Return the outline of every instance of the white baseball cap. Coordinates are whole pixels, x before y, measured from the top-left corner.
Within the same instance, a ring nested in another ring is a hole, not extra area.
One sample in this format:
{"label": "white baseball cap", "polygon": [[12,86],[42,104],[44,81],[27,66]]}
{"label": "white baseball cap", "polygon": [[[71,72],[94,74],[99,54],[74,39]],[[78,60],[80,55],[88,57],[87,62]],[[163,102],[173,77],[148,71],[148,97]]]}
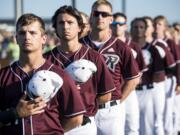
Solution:
{"label": "white baseball cap", "polygon": [[41,70],[41,71],[36,72],[31,79],[28,84],[28,88],[27,90],[28,96],[32,99],[33,99],[38,96],[42,96],[46,102],[47,102],[55,96],[55,95],[61,87],[63,85],[63,81],[61,77],[56,73],[52,71],[45,70]]}

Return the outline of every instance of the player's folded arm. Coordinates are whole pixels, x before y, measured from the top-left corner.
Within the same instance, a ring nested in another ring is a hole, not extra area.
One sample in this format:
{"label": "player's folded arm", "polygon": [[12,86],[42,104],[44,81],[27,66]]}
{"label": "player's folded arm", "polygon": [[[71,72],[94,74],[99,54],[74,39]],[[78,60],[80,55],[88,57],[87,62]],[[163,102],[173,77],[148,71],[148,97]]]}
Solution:
{"label": "player's folded arm", "polygon": [[83,114],[78,115],[73,117],[65,118],[62,119],[61,123],[64,130],[66,132],[72,129],[81,125],[83,121]]}
{"label": "player's folded arm", "polygon": [[99,94],[98,97],[98,102],[99,104],[103,104],[111,100],[111,94],[112,96],[111,92],[107,92],[109,93]]}

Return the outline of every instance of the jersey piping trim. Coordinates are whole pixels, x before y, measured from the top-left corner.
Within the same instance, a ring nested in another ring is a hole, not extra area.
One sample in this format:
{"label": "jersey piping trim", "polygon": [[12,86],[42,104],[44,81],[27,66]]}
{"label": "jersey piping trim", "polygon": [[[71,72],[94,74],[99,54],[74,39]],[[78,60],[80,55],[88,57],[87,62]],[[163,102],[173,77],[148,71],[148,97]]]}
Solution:
{"label": "jersey piping trim", "polygon": [[57,58],[56,57],[54,54],[54,53],[51,49],[51,53],[54,59],[60,64],[64,67],[64,64]]}
{"label": "jersey piping trim", "polygon": [[160,70],[160,71],[153,72],[156,73],[161,73],[166,72],[164,70]]}
{"label": "jersey piping trim", "polygon": [[127,44],[129,46],[131,42],[131,39],[128,39]]}
{"label": "jersey piping trim", "polygon": [[[23,94],[23,83],[21,77],[16,73],[15,72],[12,68],[12,64],[11,63],[10,68],[11,72],[20,80],[21,86],[21,91]],[[23,132],[22,130],[23,134],[24,135],[25,135],[25,131],[24,118],[22,118],[22,128]]]}
{"label": "jersey piping trim", "polygon": [[88,45],[86,51],[84,54],[80,59],[83,59],[89,50],[90,48]]}
{"label": "jersey piping trim", "polygon": [[141,70],[141,72],[145,72],[148,71],[148,68],[145,68]]}
{"label": "jersey piping trim", "polygon": [[[90,47],[86,41],[85,38],[82,38],[83,42],[85,46]],[[88,36],[88,38],[89,38],[89,37]]]}
{"label": "jersey piping trim", "polygon": [[177,60],[176,63],[179,64],[180,64],[180,60]]}
{"label": "jersey piping trim", "polygon": [[54,65],[55,64],[51,64],[49,68],[46,70],[50,70]]}
{"label": "jersey piping trim", "polygon": [[86,110],[79,112],[68,115],[64,115],[67,117],[70,117],[82,114],[86,112]]}
{"label": "jersey piping trim", "polygon": [[96,93],[100,95],[101,95],[109,93],[116,90],[116,87],[114,87],[114,88],[102,93]]}
{"label": "jersey piping trim", "polygon": [[137,73],[139,74],[131,77],[128,77],[124,79],[126,80],[131,80],[137,78],[141,76],[141,73]]}
{"label": "jersey piping trim", "polygon": [[176,63],[174,63],[170,65],[166,68],[171,68],[176,66]]}
{"label": "jersey piping trim", "polygon": [[102,52],[114,44],[117,40],[117,39],[116,37],[112,43],[101,50],[101,49],[98,51],[101,55],[102,53]]}

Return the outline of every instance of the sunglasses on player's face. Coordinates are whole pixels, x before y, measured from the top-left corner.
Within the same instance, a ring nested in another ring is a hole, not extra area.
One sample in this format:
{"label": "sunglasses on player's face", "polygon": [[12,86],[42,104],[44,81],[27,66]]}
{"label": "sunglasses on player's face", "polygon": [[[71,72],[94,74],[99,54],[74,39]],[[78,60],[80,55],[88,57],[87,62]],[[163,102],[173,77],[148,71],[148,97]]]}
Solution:
{"label": "sunglasses on player's face", "polygon": [[106,17],[113,16],[111,14],[106,12],[100,11],[94,11],[93,14],[94,17],[99,17],[100,14],[102,17]]}
{"label": "sunglasses on player's face", "polygon": [[122,26],[126,24],[126,22],[114,22],[116,21],[112,22],[113,27],[114,26],[118,26],[116,25]]}

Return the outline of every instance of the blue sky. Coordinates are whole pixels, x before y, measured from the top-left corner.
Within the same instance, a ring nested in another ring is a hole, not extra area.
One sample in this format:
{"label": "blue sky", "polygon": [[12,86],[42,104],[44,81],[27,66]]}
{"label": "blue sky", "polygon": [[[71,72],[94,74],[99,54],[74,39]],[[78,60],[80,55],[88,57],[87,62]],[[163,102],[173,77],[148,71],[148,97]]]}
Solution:
{"label": "blue sky", "polygon": [[[168,19],[170,23],[175,22],[180,22],[180,0],[126,0],[126,14],[128,18],[129,22],[134,18],[136,17],[140,17],[146,15],[153,17],[154,17],[161,14],[161,15],[165,15]],[[69,5],[71,4],[71,0],[24,0],[24,13],[25,13],[29,12],[34,13],[44,18],[51,18],[51,17],[57,8],[63,5]],[[0,19],[8,18],[13,18],[14,16],[14,6],[13,4],[15,0],[0,0]],[[91,7],[91,6],[95,0],[76,0],[76,8],[88,14],[90,13]],[[113,7],[113,12],[122,11],[121,4],[121,0],[108,0],[112,3]]]}

